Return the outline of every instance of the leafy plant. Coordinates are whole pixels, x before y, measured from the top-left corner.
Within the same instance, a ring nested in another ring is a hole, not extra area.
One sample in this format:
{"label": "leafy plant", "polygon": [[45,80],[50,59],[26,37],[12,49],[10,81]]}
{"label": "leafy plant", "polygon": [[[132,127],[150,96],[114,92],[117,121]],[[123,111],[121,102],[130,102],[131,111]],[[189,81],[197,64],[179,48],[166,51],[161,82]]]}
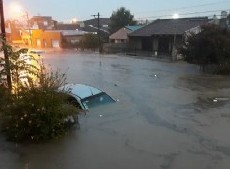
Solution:
{"label": "leafy plant", "polygon": [[99,45],[98,36],[94,34],[85,34],[81,40],[80,43],[81,48],[84,49],[94,49],[98,47]]}
{"label": "leafy plant", "polygon": [[223,70],[219,72],[225,71],[222,69],[226,69],[225,72],[230,69],[228,67],[230,64],[230,31],[226,29],[224,29],[216,25],[208,25],[201,27],[201,32],[197,34],[193,34],[189,35],[187,39],[184,43],[183,47],[179,49],[180,53],[185,56],[186,61],[197,64],[201,66],[204,71],[205,67],[210,64],[214,64],[217,65],[217,70]]}
{"label": "leafy plant", "polygon": [[[15,51],[11,46],[6,44],[7,45],[2,46],[0,50],[1,53],[4,49],[7,51],[7,55],[9,56],[9,61],[10,75],[12,83],[12,91],[17,93],[20,86],[24,85],[30,81],[35,80],[32,78],[36,78],[40,75],[38,75],[39,71],[39,65],[38,60],[33,56],[35,55],[28,54],[28,49],[22,49]],[[5,62],[4,58],[0,58],[1,67],[0,76],[0,83],[3,84],[3,82],[7,86],[5,77],[7,76],[7,66]]]}
{"label": "leafy plant", "polygon": [[63,100],[68,100],[65,96],[58,93],[52,90],[45,90],[42,88],[30,88],[28,91],[22,90],[18,93],[18,97],[12,97],[12,102],[7,104],[4,109],[4,113],[2,115],[2,129],[6,135],[10,140],[19,142],[26,141],[34,141],[36,142],[49,139],[56,138],[64,134],[68,130],[67,126],[65,122],[65,118],[70,115],[76,114],[76,108],[68,104]]}
{"label": "leafy plant", "polygon": [[6,46],[10,59],[10,70],[14,89],[12,93],[6,90],[8,86],[4,84],[6,72],[6,67],[4,64],[4,59],[0,59],[3,67],[0,73],[0,82],[3,82],[0,86],[0,96],[1,94],[0,103],[0,128],[7,137],[10,140],[18,142],[30,141],[35,142],[59,137],[66,133],[69,127],[66,122],[67,117],[77,115],[78,113],[78,109],[70,104],[68,104],[68,99],[66,95],[57,92],[58,87],[64,84],[67,76],[59,71],[47,70],[43,64],[37,65],[33,63],[40,63],[32,55],[28,55],[28,49],[22,49],[18,51],[14,51],[11,46]]}

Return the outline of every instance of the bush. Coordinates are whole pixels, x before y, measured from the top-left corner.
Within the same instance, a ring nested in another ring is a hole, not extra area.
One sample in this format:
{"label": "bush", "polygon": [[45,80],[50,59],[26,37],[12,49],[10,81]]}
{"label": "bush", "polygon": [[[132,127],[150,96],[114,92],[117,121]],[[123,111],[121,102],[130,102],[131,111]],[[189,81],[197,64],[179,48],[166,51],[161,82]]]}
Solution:
{"label": "bush", "polygon": [[[0,129],[7,137],[10,140],[18,142],[29,142],[27,141],[37,142],[59,137],[66,133],[70,125],[66,121],[67,117],[78,114],[78,109],[72,105],[68,104],[68,100],[66,95],[58,93],[57,89],[65,83],[66,76],[58,71],[55,72],[51,70],[47,71],[44,65],[35,65],[32,63],[39,63],[34,56],[26,55],[26,57],[22,57],[23,52],[24,53],[29,51],[25,49],[14,51],[11,46],[7,46],[8,52],[10,59],[10,69],[13,87],[12,92],[6,84],[6,87],[0,85]],[[4,60],[0,59],[1,63],[3,63],[2,70],[0,73],[0,84],[6,82],[4,78],[6,75],[6,66]]]}
{"label": "bush", "polygon": [[221,28],[220,26],[214,25],[206,25],[201,27],[201,32],[197,34],[192,33],[186,37],[186,38],[182,47],[178,49],[179,53],[185,56],[185,60],[189,63],[198,64],[205,72],[205,68],[209,65],[211,65],[215,64],[218,68],[219,66],[219,73],[224,73],[229,70],[228,66],[230,63],[230,31],[227,29]]}
{"label": "bush", "polygon": [[230,73],[230,63],[226,63],[218,65],[215,71],[216,74],[229,75]]}
{"label": "bush", "polygon": [[24,90],[18,93],[18,97],[14,96],[13,95],[12,102],[7,104],[4,109],[2,116],[2,129],[6,135],[10,140],[19,142],[26,141],[36,141],[34,142],[56,138],[62,135],[66,132],[68,128],[65,122],[65,118],[70,115],[77,113],[76,108],[68,104],[67,103],[67,97],[52,90],[45,90],[41,88],[31,88],[28,90]]}

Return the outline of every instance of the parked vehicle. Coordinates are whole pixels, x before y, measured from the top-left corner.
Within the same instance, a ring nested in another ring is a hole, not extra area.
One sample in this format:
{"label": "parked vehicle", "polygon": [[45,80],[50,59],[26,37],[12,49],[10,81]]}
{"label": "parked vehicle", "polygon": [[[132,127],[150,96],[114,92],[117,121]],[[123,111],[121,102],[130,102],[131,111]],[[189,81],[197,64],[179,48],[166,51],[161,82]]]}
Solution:
{"label": "parked vehicle", "polygon": [[78,107],[84,110],[98,106],[116,102],[113,98],[106,93],[94,87],[82,84],[66,84],[58,89],[59,92],[62,92],[69,95],[68,101]]}

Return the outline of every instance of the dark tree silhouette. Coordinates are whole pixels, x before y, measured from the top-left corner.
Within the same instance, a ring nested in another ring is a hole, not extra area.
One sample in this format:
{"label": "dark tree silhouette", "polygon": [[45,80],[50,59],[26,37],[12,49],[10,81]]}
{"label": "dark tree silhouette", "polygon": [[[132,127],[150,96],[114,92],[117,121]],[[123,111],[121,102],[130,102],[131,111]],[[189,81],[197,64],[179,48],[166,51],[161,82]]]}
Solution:
{"label": "dark tree silhouette", "polygon": [[197,34],[190,34],[186,39],[183,46],[179,49],[179,53],[180,53],[185,56],[185,60],[190,63],[192,63],[200,65],[204,72],[206,66],[209,64],[214,64],[218,66],[219,68],[224,66],[225,67],[230,65],[230,32],[228,29],[224,29],[216,25],[207,25],[201,27],[201,32]]}
{"label": "dark tree silhouette", "polygon": [[128,25],[135,25],[136,23],[136,21],[134,21],[134,15],[131,14],[129,10],[128,10],[124,7],[120,7],[117,11],[113,11],[113,12],[110,18],[111,20],[111,22],[109,26],[110,33],[114,33],[115,32],[121,28]]}

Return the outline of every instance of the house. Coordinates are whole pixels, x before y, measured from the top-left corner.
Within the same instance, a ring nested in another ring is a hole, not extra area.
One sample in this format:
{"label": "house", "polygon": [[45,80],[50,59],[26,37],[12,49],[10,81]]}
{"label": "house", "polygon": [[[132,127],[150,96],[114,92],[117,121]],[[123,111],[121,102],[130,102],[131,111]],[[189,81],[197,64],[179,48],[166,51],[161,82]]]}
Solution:
{"label": "house", "polygon": [[120,29],[116,32],[109,36],[109,42],[112,43],[127,43],[128,41],[128,34],[141,28],[142,27],[144,26],[137,25],[135,26],[126,26]]}
{"label": "house", "polygon": [[8,43],[17,44],[22,44],[21,35],[20,31],[22,26],[23,25],[20,25],[17,21],[13,20],[12,21],[8,20],[5,23],[6,35],[6,39]]}
{"label": "house", "polygon": [[230,29],[230,14],[229,14],[225,11],[221,11],[220,18],[219,18],[215,15],[214,15],[212,20],[209,22],[216,25],[218,25],[222,28],[225,28]]}
{"label": "house", "polygon": [[129,46],[130,50],[135,51],[148,51],[146,52],[152,55],[161,55],[173,57],[174,60],[177,55],[177,48],[181,46],[186,33],[190,30],[197,31],[199,31],[199,26],[207,24],[210,20],[206,17],[200,17],[196,18],[192,18],[170,19],[158,19],[147,25],[129,34]]}
{"label": "house", "polygon": [[66,48],[67,47],[78,47],[79,44],[81,40],[85,34],[88,34],[88,32],[83,31],[76,29],[78,30],[61,30],[62,38],[62,47]]}
{"label": "house", "polygon": [[[51,30],[47,30],[38,29],[34,30],[31,30],[31,34],[29,34],[30,42],[31,40],[32,47],[39,48],[59,48],[61,47],[62,37],[61,31]],[[22,36],[23,40],[27,38],[27,42],[28,40],[28,31],[27,34],[25,32],[23,37],[23,34]]]}
{"label": "house", "polygon": [[[98,34],[98,19],[96,18],[88,20],[87,20],[80,22],[80,26],[79,30],[80,30],[91,33],[96,34]],[[110,18],[99,18],[99,29],[100,37],[105,40],[103,41],[108,41],[109,37],[109,25],[111,21],[110,22]]]}
{"label": "house", "polygon": [[55,27],[57,23],[57,21],[53,20],[51,16],[34,16],[29,20],[29,24],[31,28],[32,29],[36,29],[51,30],[55,29]]}

